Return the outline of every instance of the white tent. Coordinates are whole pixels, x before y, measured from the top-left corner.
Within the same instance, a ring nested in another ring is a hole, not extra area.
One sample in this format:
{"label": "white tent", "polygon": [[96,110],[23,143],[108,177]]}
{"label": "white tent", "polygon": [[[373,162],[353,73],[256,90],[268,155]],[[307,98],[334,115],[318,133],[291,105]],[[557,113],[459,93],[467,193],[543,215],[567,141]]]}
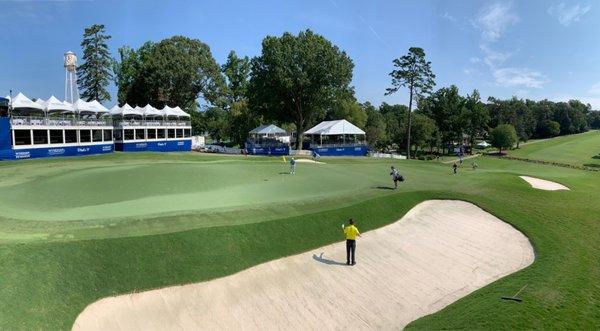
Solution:
{"label": "white tent", "polygon": [[179,117],[190,117],[190,115],[184,111],[178,106],[172,109],[177,113],[178,118]]}
{"label": "white tent", "polygon": [[121,107],[122,110],[121,115],[124,116],[143,116],[143,112],[141,108],[137,107],[136,108],[132,108],[131,106],[126,103],[123,107]]}
{"label": "white tent", "polygon": [[144,116],[149,117],[162,117],[163,115],[163,113],[149,104],[142,108]]}
{"label": "white tent", "polygon": [[73,108],[76,113],[83,114],[91,114],[95,113],[95,111],[92,104],[83,100],[84,99],[79,99],[73,104]]}
{"label": "white tent", "polygon": [[116,104],[116,105],[112,107],[109,111],[109,115],[114,116],[118,116],[122,115],[123,110]]}
{"label": "white tent", "polygon": [[169,117],[169,116],[174,117],[179,117],[180,114],[179,113],[175,108],[172,108],[167,105],[165,105],[165,106],[161,111],[163,115]]}
{"label": "white tent", "polygon": [[304,132],[304,134],[309,135],[365,135],[365,132],[351,123],[346,120],[335,120],[333,121],[324,121],[320,123],[314,127]]}
{"label": "white tent", "polygon": [[64,102],[62,102],[52,95],[46,102],[45,105],[45,111],[50,113],[59,112],[72,111],[73,109],[71,105]]}
{"label": "white tent", "polygon": [[42,99],[38,99],[34,102],[36,103],[41,106],[42,106],[45,111],[46,105],[46,101],[45,101]]}
{"label": "white tent", "polygon": [[22,93],[18,93],[12,100],[12,108],[16,110],[20,110],[26,112],[44,111],[44,106],[32,101],[23,94]]}
{"label": "white tent", "polygon": [[65,101],[61,102],[63,103],[66,110],[64,113],[71,113],[75,111],[72,103],[70,103],[65,100]]}
{"label": "white tent", "polygon": [[92,100],[94,101],[89,102],[91,108],[98,114],[105,114],[109,112],[110,111],[99,102],[96,100]]}

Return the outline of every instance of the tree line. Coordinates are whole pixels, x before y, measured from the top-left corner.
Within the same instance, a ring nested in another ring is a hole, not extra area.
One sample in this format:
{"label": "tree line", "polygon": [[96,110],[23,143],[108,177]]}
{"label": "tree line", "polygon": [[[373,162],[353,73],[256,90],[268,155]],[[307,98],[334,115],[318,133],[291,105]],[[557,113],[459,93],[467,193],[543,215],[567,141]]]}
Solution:
{"label": "tree line", "polygon": [[[191,114],[193,132],[207,133],[215,140],[242,146],[250,130],[262,123],[273,122],[297,134],[296,148],[302,147],[302,132],[322,120],[346,119],[365,130],[367,140],[373,149],[404,151],[407,155],[423,153],[446,153],[457,144],[473,144],[480,139],[492,138],[503,132],[515,133],[515,143],[540,138],[583,132],[591,128],[600,128],[600,113],[578,100],[563,102],[525,100],[515,97],[505,100],[492,97],[483,102],[477,89],[463,96],[455,85],[434,90],[436,77],[423,49],[414,46],[404,55],[392,61],[391,86],[381,93],[390,94],[401,92],[409,95],[408,106],[382,103],[379,107],[357,101],[352,83],[354,64],[348,54],[322,36],[310,30],[302,31],[296,35],[287,32],[280,36],[268,36],[263,39],[261,54],[252,58],[239,56],[231,50],[224,65],[219,65],[212,55],[210,47],[198,39],[176,36],[156,42],[148,41],[137,49],[125,46],[119,48],[115,60],[110,56],[106,42],[110,38],[102,24],[85,29],[82,45],[85,63],[79,68],[82,97],[104,101],[111,100],[107,89],[110,79],[118,86],[118,103],[143,106],[149,103],[158,107],[166,105],[181,107]],[[503,128],[491,136],[493,128]]]}

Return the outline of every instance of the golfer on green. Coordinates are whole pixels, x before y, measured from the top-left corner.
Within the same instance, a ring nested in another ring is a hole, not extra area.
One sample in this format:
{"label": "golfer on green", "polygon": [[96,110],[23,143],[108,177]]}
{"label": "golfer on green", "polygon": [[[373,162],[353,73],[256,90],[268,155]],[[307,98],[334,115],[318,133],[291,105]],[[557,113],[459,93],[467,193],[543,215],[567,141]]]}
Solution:
{"label": "golfer on green", "polygon": [[347,265],[355,265],[356,263],[355,259],[356,241],[356,236],[361,236],[359,231],[354,224],[354,220],[349,218],[347,227],[342,224],[342,228],[346,239]]}

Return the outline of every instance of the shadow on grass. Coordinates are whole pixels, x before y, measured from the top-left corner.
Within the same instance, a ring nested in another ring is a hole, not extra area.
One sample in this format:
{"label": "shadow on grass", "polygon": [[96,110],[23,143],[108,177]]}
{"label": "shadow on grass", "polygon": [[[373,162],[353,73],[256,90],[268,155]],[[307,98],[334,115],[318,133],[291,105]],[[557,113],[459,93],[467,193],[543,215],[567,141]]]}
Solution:
{"label": "shadow on grass", "polygon": [[339,265],[344,266],[347,264],[340,262],[324,258],[323,255],[324,254],[323,252],[318,256],[315,254],[313,254],[313,259],[317,261],[318,262],[329,265]]}
{"label": "shadow on grass", "polygon": [[386,190],[392,190],[396,189],[394,187],[386,186],[378,186],[374,187],[375,189]]}
{"label": "shadow on grass", "polygon": [[583,166],[593,168],[600,168],[600,164],[593,163],[589,163],[587,164],[583,164]]}

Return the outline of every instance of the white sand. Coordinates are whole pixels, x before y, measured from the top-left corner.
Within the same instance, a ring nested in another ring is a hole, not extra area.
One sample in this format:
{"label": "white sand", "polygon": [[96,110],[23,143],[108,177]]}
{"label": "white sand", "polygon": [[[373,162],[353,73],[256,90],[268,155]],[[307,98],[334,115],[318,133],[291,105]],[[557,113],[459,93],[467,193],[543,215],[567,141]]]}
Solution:
{"label": "white sand", "polygon": [[537,178],[526,176],[518,176],[527,182],[534,188],[542,190],[547,190],[551,191],[560,190],[570,190],[569,188],[561,184],[554,182]]}
{"label": "white sand", "polygon": [[[345,266],[345,244],[341,242],[297,255],[261,264],[233,275],[211,281],[102,299],[88,306],[78,317],[73,328],[77,330],[117,330],[232,329],[266,330],[281,329],[399,329],[419,317],[433,313],[464,296],[504,276],[524,268],[534,261],[534,252],[529,240],[520,232],[474,205],[460,201],[433,200],[419,204],[399,221],[385,227],[364,234],[357,244],[357,266]],[[497,296],[488,300],[500,300]]]}
{"label": "white sand", "polygon": [[301,163],[305,163],[322,164],[326,164],[323,162],[317,161],[309,159],[296,159],[295,158],[296,162]]}

